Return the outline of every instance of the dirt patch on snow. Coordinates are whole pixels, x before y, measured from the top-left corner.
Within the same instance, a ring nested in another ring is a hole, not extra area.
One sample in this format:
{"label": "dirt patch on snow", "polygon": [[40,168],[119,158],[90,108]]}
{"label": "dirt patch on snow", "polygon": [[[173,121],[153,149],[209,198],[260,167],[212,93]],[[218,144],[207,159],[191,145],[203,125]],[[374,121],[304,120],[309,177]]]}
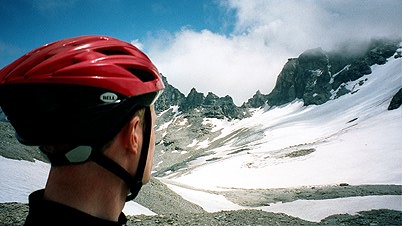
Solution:
{"label": "dirt patch on snow", "polygon": [[314,186],[294,188],[266,189],[234,189],[226,191],[214,192],[217,194],[223,195],[232,202],[242,206],[255,207],[269,205],[270,203],[283,202],[289,202],[301,199],[306,200],[318,200],[339,198],[360,196],[383,195],[402,195],[402,186],[398,185],[372,185],[350,186],[345,183],[332,186]]}

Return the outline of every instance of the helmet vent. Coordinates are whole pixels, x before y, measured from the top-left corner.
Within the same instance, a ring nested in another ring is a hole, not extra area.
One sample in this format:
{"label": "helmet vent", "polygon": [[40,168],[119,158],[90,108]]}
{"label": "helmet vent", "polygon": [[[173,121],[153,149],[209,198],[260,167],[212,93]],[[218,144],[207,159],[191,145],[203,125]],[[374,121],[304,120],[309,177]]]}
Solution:
{"label": "helmet vent", "polygon": [[54,56],[55,54],[50,53],[46,55],[45,54],[43,61],[44,61]]}
{"label": "helmet vent", "polygon": [[147,82],[151,81],[155,79],[152,73],[148,72],[149,71],[142,70],[135,68],[126,68],[129,72],[138,78],[143,82]]}
{"label": "helmet vent", "polygon": [[109,56],[114,55],[130,55],[129,53],[123,50],[119,49],[98,49],[100,50],[96,50],[96,52]]}

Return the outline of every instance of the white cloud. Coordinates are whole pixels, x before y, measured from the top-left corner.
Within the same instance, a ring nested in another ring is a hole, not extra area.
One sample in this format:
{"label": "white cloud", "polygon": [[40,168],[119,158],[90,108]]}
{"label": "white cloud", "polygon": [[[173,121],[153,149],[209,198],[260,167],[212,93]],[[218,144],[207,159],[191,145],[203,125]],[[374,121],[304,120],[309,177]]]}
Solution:
{"label": "white cloud", "polygon": [[177,87],[184,93],[188,93],[192,87],[196,87],[198,91],[206,92],[211,91],[220,96],[224,96],[228,94],[235,98],[236,104],[241,104],[243,100],[247,100],[258,89],[265,88],[261,84],[268,84],[272,86],[274,81],[266,76],[261,76],[273,69],[279,71],[278,65],[284,65],[281,61],[268,61],[270,52],[266,52],[262,42],[253,44],[253,40],[246,36],[238,36],[228,37],[216,34],[206,30],[199,32],[188,30],[183,30],[175,36],[172,42],[167,45],[160,53],[155,50],[150,54],[161,72],[167,76],[170,83]]}
{"label": "white cloud", "polygon": [[259,0],[252,1],[242,0],[227,0],[220,4],[228,10],[235,10],[237,19],[234,23],[234,31],[228,35],[216,34],[208,30],[196,31],[185,28],[173,34],[163,31],[148,41],[150,55],[161,72],[168,77],[168,81],[186,94],[193,87],[202,92],[212,91],[220,96],[230,94],[238,105],[250,98],[258,89],[265,93],[269,93],[274,86],[277,76],[289,57],[296,57],[306,49],[320,47],[329,50],[346,41],[357,40],[366,40],[372,37],[391,36],[401,36],[402,24],[402,15],[399,11],[402,7],[402,0],[392,0],[376,1],[372,0],[352,1],[341,0],[323,1],[275,0],[271,1]]}
{"label": "white cloud", "polygon": [[134,46],[141,50],[143,50],[143,46],[144,48],[143,44],[138,40],[140,39],[135,39],[136,40],[132,40],[130,43]]}
{"label": "white cloud", "polygon": [[402,14],[399,12],[402,7],[402,2],[398,0],[375,1],[371,0],[351,1],[342,0],[324,1],[304,1],[292,0],[270,1],[254,1],[250,4],[249,2],[238,0],[229,0],[230,7],[237,9],[239,21],[236,25],[236,32],[240,32],[259,33],[270,45],[277,45],[283,43],[293,50],[303,51],[306,48],[311,48],[319,46],[326,48],[331,48],[337,43],[350,40],[360,40],[380,36],[401,35],[402,23]]}

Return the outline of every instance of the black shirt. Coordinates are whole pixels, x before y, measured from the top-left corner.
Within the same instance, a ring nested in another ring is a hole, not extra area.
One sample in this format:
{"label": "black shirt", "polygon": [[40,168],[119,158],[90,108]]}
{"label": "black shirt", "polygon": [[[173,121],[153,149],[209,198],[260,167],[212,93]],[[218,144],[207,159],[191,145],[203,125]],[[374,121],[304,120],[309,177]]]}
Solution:
{"label": "black shirt", "polygon": [[88,214],[81,211],[65,205],[55,202],[44,199],[44,190],[38,190],[29,195],[29,213],[26,219],[25,226],[34,225],[34,226],[41,225],[84,225],[115,226],[125,225],[127,220],[125,214],[121,213],[117,222],[101,219]]}

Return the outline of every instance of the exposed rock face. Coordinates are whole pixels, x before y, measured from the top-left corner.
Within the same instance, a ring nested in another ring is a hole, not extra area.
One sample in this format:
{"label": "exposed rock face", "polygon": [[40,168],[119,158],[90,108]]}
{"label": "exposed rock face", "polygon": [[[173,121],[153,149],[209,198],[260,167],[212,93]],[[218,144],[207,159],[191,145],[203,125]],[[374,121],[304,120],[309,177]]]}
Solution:
{"label": "exposed rock face", "polygon": [[[206,96],[202,93],[193,88],[190,92],[187,97],[168,83],[165,77],[163,77],[166,87],[165,91],[156,103],[156,111],[160,112],[168,109],[172,106],[179,106],[179,111],[187,114],[191,114],[195,111],[205,117],[212,118],[220,118],[239,119],[249,116],[248,109],[263,107],[266,103],[270,106],[277,106],[292,102],[297,99],[302,100],[305,105],[319,105],[324,103],[333,98],[337,98],[351,92],[346,87],[346,83],[352,81],[359,79],[363,76],[371,73],[371,66],[375,64],[382,64],[386,63],[387,59],[396,53],[395,57],[400,57],[401,53],[397,51],[401,40],[374,40],[369,43],[364,45],[360,44],[354,44],[341,48],[337,51],[327,52],[320,48],[311,49],[304,52],[297,58],[291,58],[284,66],[278,77],[275,87],[270,94],[263,94],[259,91],[251,98],[240,107],[237,107],[230,96],[220,97],[210,92]],[[360,50],[351,50],[353,47]]]}
{"label": "exposed rock face", "polygon": [[393,97],[388,108],[388,110],[392,110],[397,109],[402,105],[402,87]]}
{"label": "exposed rock face", "polygon": [[[398,46],[401,40],[373,40],[368,46],[364,52],[350,56],[338,51],[330,54],[330,60],[332,68],[334,68],[331,73],[335,75],[338,71],[339,72],[334,78],[332,86],[334,90],[339,87],[343,83],[353,81],[363,76],[371,73],[370,66],[376,64],[380,65],[385,64],[388,58],[395,54],[398,48]],[[346,66],[350,66],[343,70],[339,70]]]}
{"label": "exposed rock face", "polygon": [[258,90],[253,96],[252,98],[248,99],[248,101],[241,106],[244,108],[258,108],[265,105],[266,100],[268,95],[263,94]]}
{"label": "exposed rock face", "polygon": [[201,112],[204,117],[211,118],[216,118],[221,119],[225,118],[234,119],[244,118],[245,115],[247,115],[243,108],[237,107],[234,103],[232,97],[228,96],[223,97],[219,97],[211,92],[208,93],[206,97],[204,97],[204,94],[197,92],[195,88],[193,88],[183,102],[178,106],[180,106],[179,110],[185,113],[190,113],[195,110]]}
{"label": "exposed rock face", "polygon": [[227,96],[221,98],[211,92],[210,91],[204,100],[204,101],[202,105],[204,109],[204,114],[206,117],[213,118],[223,119],[225,117],[232,119],[237,118],[243,118],[241,111],[234,103],[232,98],[231,97],[227,95]]}
{"label": "exposed rock face", "polygon": [[301,92],[296,94],[296,98],[300,98],[304,100],[305,105],[315,104],[319,105],[324,103],[330,98],[331,94],[330,92],[331,88],[330,84],[331,76],[329,72],[329,61],[328,57],[322,49],[320,48],[304,52],[299,58],[299,75],[304,75],[304,82],[299,76],[300,82],[298,86],[297,92]]}
{"label": "exposed rock face", "polygon": [[201,106],[204,102],[204,100],[205,98],[203,93],[201,93],[197,92],[195,88],[193,88],[185,99],[180,104],[180,110],[184,111],[185,112],[189,112],[189,111]]}
{"label": "exposed rock face", "polygon": [[166,87],[160,98],[157,101],[155,105],[157,112],[161,112],[168,109],[172,106],[179,106],[179,110],[183,113],[187,114],[191,114],[195,111],[201,112],[201,115],[208,118],[215,118],[224,119],[222,118],[236,119],[243,118],[248,115],[244,108],[237,107],[234,103],[232,97],[228,96],[223,97],[219,97],[211,92],[210,91],[205,98],[203,93],[198,92],[195,88],[191,89],[191,90],[187,97],[174,87],[170,85],[165,77],[162,77]]}
{"label": "exposed rock face", "polygon": [[297,58],[291,58],[284,66],[278,77],[275,87],[270,94],[263,94],[259,91],[251,98],[240,107],[237,107],[230,96],[219,97],[212,93],[208,93],[207,96],[193,88],[190,92],[187,97],[168,83],[165,77],[163,77],[166,87],[165,91],[156,103],[156,110],[160,112],[168,109],[172,106],[179,106],[179,110],[185,113],[190,113],[195,110],[202,112],[205,117],[218,118],[240,119],[248,116],[247,108],[254,108],[263,107],[266,103],[270,106],[277,106],[292,102],[297,99],[303,100],[305,105],[319,105],[324,103],[333,98],[337,98],[351,92],[347,89],[345,83],[357,80],[363,76],[371,73],[371,66],[375,64],[385,64],[388,58],[395,54],[395,58],[402,57],[401,52],[397,52],[401,40],[386,40],[373,40],[368,44],[355,43],[331,52],[327,52],[320,48],[311,49],[304,52]]}
{"label": "exposed rock face", "polygon": [[309,50],[302,54],[296,59],[290,59],[284,67],[278,78],[276,86],[272,92],[268,96],[268,103],[270,106],[288,103],[296,99],[300,99],[304,100],[305,105],[325,103],[331,95],[331,86],[330,84],[331,76],[329,72],[329,60],[327,54],[320,48]]}
{"label": "exposed rock face", "polygon": [[167,77],[162,76],[162,79],[165,85],[165,89],[164,91],[159,98],[156,103],[155,106],[157,112],[161,112],[168,109],[172,106],[178,105],[183,102],[184,98],[185,100],[185,95],[182,93],[176,88],[169,84],[166,78]]}
{"label": "exposed rock face", "polygon": [[266,98],[268,105],[273,106],[277,106],[288,103],[296,99],[302,99],[305,105],[309,105],[314,104],[318,105],[327,102],[332,96],[331,91],[336,92],[335,98],[350,92],[346,89],[344,84],[350,81],[355,81],[363,76],[371,73],[371,66],[375,64],[382,64],[386,63],[386,59],[394,55],[398,48],[400,40],[374,40],[368,44],[365,50],[356,53],[346,53],[342,51],[330,52],[326,52],[319,48],[308,50],[303,53],[297,58],[289,59],[280,73],[275,88]]}

